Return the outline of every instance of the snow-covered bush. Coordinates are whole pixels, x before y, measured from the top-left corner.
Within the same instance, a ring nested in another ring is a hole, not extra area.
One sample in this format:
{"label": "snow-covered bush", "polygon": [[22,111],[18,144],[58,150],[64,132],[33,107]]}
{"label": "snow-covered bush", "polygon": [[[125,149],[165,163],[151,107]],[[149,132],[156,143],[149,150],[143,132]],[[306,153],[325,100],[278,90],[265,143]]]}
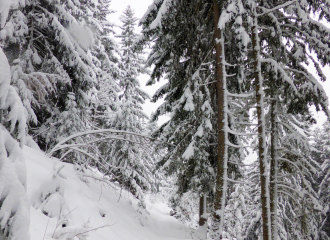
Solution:
{"label": "snow-covered bush", "polygon": [[[0,230],[8,240],[29,240],[29,205],[25,187],[26,187],[26,169],[23,155],[18,143],[3,125],[3,116],[8,124],[5,124],[10,130],[21,142],[22,147],[24,143],[26,122],[24,114],[24,109],[21,101],[16,91],[10,84],[10,80],[11,76],[9,63],[0,46]],[[6,15],[3,8],[3,1],[0,1],[0,16]],[[0,26],[4,26],[3,21]],[[4,21],[3,17],[1,20]]]}

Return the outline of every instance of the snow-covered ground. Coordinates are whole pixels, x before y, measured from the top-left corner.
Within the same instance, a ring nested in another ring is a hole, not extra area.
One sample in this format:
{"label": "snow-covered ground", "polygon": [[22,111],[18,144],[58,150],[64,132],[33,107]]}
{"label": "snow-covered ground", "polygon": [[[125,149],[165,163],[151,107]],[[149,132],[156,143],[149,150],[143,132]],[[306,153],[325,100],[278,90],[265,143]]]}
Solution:
{"label": "snow-covered ground", "polygon": [[[102,179],[101,173],[91,171],[83,173],[76,171],[74,165],[60,162],[56,159],[50,159],[41,151],[25,146],[24,151],[27,168],[27,188],[28,194],[31,204],[31,218],[30,231],[32,240],[60,239],[115,240],[161,240],[192,239],[192,230],[188,228],[177,220],[169,215],[170,210],[168,206],[161,201],[159,197],[152,195],[146,197],[146,210],[140,207],[137,200],[131,195],[114,184],[110,185],[104,182],[94,179]],[[55,215],[62,211],[60,214],[62,221],[57,217],[50,218],[43,213],[43,211],[48,213],[48,215]],[[60,170],[60,174],[54,175],[54,168],[57,172],[63,164],[64,168]],[[43,204],[40,199],[44,200]]]}

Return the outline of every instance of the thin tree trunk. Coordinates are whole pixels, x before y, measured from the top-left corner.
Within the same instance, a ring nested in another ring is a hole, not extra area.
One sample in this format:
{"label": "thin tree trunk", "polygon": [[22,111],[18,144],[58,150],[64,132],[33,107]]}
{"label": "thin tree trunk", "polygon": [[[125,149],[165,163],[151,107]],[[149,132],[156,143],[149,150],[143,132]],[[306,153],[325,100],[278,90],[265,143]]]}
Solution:
{"label": "thin tree trunk", "polygon": [[206,213],[206,198],[205,194],[202,196],[200,196],[199,209],[199,226],[202,227],[206,224],[207,218],[205,217]]}
{"label": "thin tree trunk", "polygon": [[277,177],[278,173],[277,158],[276,154],[277,142],[277,133],[276,131],[277,127],[276,122],[277,108],[277,104],[276,100],[273,100],[271,106],[271,153],[270,174],[270,200],[271,222],[271,229],[272,235],[271,239],[273,240],[277,240],[277,201],[278,197],[277,190]]}
{"label": "thin tree trunk", "polygon": [[206,239],[207,237],[207,225],[206,208],[206,196],[205,194],[202,196],[200,196],[199,213],[199,237],[202,239]]}
{"label": "thin tree trunk", "polygon": [[252,34],[252,44],[254,64],[254,71],[256,90],[257,109],[258,125],[259,161],[260,174],[261,194],[262,216],[263,227],[262,225],[263,233],[263,240],[270,240],[271,234],[270,217],[269,194],[269,190],[267,184],[267,168],[266,157],[265,134],[265,130],[264,107],[264,101],[263,80],[261,75],[260,52],[260,48],[258,32],[258,24],[256,10],[254,7],[254,12]]}
{"label": "thin tree trunk", "polygon": [[218,28],[218,24],[220,15],[220,7],[217,0],[213,0],[214,27],[215,47],[216,57],[215,61],[216,65],[216,87],[217,93],[218,115],[218,148],[217,165],[216,186],[213,210],[213,223],[211,227],[210,235],[212,239],[222,239],[222,232],[224,217],[225,200],[227,181],[227,147],[226,143],[227,137],[227,133],[226,129],[227,123],[226,106],[227,108],[226,89],[225,57],[224,50],[224,45],[223,32]]}

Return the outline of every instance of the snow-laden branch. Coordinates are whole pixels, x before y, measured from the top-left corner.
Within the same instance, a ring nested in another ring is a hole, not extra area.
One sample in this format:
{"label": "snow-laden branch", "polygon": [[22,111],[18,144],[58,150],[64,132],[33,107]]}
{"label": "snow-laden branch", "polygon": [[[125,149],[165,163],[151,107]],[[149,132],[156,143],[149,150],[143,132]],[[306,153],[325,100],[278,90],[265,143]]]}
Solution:
{"label": "snow-laden branch", "polygon": [[253,164],[255,163],[247,164],[246,164],[234,162],[228,160],[228,163],[241,166],[247,166],[247,167],[255,165]]}
{"label": "snow-laden branch", "polygon": [[[98,130],[89,130],[84,132],[80,132],[72,135],[64,139],[54,146],[54,147],[48,154],[48,155],[52,155],[50,154],[55,151],[53,150],[58,148],[66,142],[74,138],[86,135],[93,134],[108,133],[125,134],[137,136],[144,138],[151,139],[149,140],[161,142],[169,145],[173,146],[172,144],[159,140],[156,139],[146,135],[132,132],[120,130],[110,129],[100,129]],[[126,139],[118,139],[121,140],[125,140],[126,142]]]}
{"label": "snow-laden branch", "polygon": [[283,80],[287,82],[292,88],[295,92],[297,95],[298,93],[298,91],[292,80],[287,74],[283,68],[274,60],[270,58],[265,58],[267,59],[260,59],[260,62],[269,63],[272,65],[275,71],[279,71],[281,74],[283,78]]}
{"label": "snow-laden branch", "polygon": [[300,173],[302,176],[304,175],[299,167],[293,162],[285,158],[281,157],[277,159],[283,161],[284,161],[296,167],[296,168]]}
{"label": "snow-laden branch", "polygon": [[64,153],[59,160],[62,161],[62,158],[63,160],[65,156],[66,156],[73,151],[73,149],[69,149],[66,153],[65,151],[65,155]]}
{"label": "snow-laden branch", "polygon": [[302,193],[298,191],[298,190],[286,185],[282,184],[277,184],[278,187],[286,188],[297,194],[302,197]]}
{"label": "snow-laden branch", "polygon": [[110,136],[108,137],[97,139],[96,140],[85,143],[69,144],[59,145],[58,147],[57,145],[46,155],[50,156],[55,152],[62,149],[76,147],[90,146],[92,142],[93,143],[101,141],[108,139],[112,139],[117,140],[126,141],[138,144],[143,144],[145,143],[138,142],[123,138],[115,136]]}
{"label": "snow-laden branch", "polygon": [[97,162],[99,162],[97,158],[85,151],[76,147],[71,147],[71,149],[82,153],[91,158]]}
{"label": "snow-laden branch", "polygon": [[227,95],[231,97],[235,97],[244,98],[253,97],[255,93],[255,92],[248,93],[244,94],[237,94],[231,93],[228,91],[227,90]]}
{"label": "snow-laden branch", "polygon": [[245,125],[254,126],[258,126],[258,124],[256,123],[240,122],[235,122],[236,124]]}
{"label": "snow-laden branch", "polygon": [[227,140],[225,143],[227,145],[231,147],[238,148],[247,148],[252,146],[239,145],[233,144]]}
{"label": "snow-laden branch", "polygon": [[328,46],[319,39],[315,37],[310,35],[304,31],[292,24],[284,24],[282,25],[290,28],[293,28],[302,35],[306,37],[305,40],[303,37],[302,40],[306,41],[306,39],[309,39],[315,41],[315,42],[318,46],[323,48],[329,52],[330,50]]}
{"label": "snow-laden branch", "polygon": [[227,179],[227,180],[234,183],[243,184],[247,184],[247,182],[239,181],[240,180],[235,180],[228,178]]}
{"label": "snow-laden branch", "polygon": [[291,133],[295,133],[294,129],[289,125],[282,121],[276,121],[276,123],[278,123],[282,125],[288,129]]}
{"label": "snow-laden branch", "polygon": [[202,86],[212,84],[218,82],[216,81],[211,81],[213,82],[208,82],[203,84],[199,84],[197,85]]}
{"label": "snow-laden branch", "polygon": [[[162,4],[158,11],[156,18],[151,23],[148,30],[152,30],[157,28],[158,27],[162,28],[162,19],[167,13],[171,4],[172,4],[172,0],[165,0]],[[154,8],[153,6],[152,8]],[[148,10],[149,12],[149,9]]]}
{"label": "snow-laden branch", "polygon": [[296,186],[290,182],[280,181],[276,181],[273,183],[276,183],[286,185],[292,188],[293,188]]}
{"label": "snow-laden branch", "polygon": [[279,193],[281,193],[288,196],[293,200],[294,200],[294,202],[298,204],[298,203],[295,197],[293,196],[288,192],[283,191],[279,190],[276,191]]}
{"label": "snow-laden branch", "polygon": [[[72,151],[74,150],[84,154],[89,157],[91,158],[99,164],[106,169],[111,169],[114,167],[112,166],[106,162],[104,163],[102,162],[98,159],[92,155],[85,151],[81,149],[75,147],[71,147],[71,148],[68,152]],[[109,171],[111,170],[107,170],[108,173],[113,174],[113,173]]]}
{"label": "snow-laden branch", "polygon": [[[290,68],[284,68],[287,70],[294,72],[299,73],[305,76],[311,83],[312,84],[314,84],[314,88],[313,89],[315,93],[315,94],[320,94],[324,100],[325,105],[326,103],[325,109],[323,109],[326,115],[330,116],[330,112],[328,108],[328,98],[326,93],[323,87],[317,80],[314,76],[303,71]],[[317,90],[320,92],[320,93],[317,92]]]}
{"label": "snow-laden branch", "polygon": [[257,6],[263,10],[263,12],[259,14],[257,14],[257,17],[261,16],[268,13],[275,11],[279,9],[284,8],[298,1],[296,0],[292,1],[290,1],[283,4],[281,4],[273,8],[269,9],[266,8],[261,6]]}
{"label": "snow-laden branch", "polygon": [[249,133],[237,132],[229,128],[227,128],[227,131],[232,134],[234,135],[243,136],[255,135],[257,133]]}

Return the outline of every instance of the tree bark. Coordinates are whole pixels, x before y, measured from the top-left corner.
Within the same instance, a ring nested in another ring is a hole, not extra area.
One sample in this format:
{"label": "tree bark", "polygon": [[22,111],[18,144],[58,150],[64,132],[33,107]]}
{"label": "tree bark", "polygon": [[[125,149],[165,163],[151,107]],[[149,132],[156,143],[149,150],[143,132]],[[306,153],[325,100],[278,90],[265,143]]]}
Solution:
{"label": "tree bark", "polygon": [[278,173],[277,172],[278,170],[276,154],[277,142],[277,135],[276,128],[277,130],[276,121],[277,108],[276,105],[276,100],[273,100],[271,106],[271,152],[270,173],[270,201],[271,223],[271,231],[272,235],[270,239],[275,240],[277,239],[277,201],[278,197],[277,190],[277,177]]}
{"label": "tree bark", "polygon": [[206,224],[207,220],[205,216],[206,212],[206,196],[204,195],[202,196],[200,196],[199,209],[199,226],[202,227]]}
{"label": "tree bark", "polygon": [[252,46],[254,65],[254,72],[256,92],[257,107],[258,127],[258,150],[260,175],[261,195],[262,214],[262,218],[263,240],[269,240],[271,235],[270,220],[269,194],[269,190],[267,184],[266,154],[265,137],[265,130],[264,107],[264,99],[263,82],[261,74],[260,51],[260,46],[258,32],[258,24],[256,10],[254,7],[253,25],[252,30]]}
{"label": "tree bark", "polygon": [[218,116],[217,123],[218,121],[218,148],[217,165],[216,186],[212,218],[213,216],[213,223],[211,227],[210,235],[212,239],[222,239],[223,216],[225,205],[226,184],[227,178],[226,179],[227,171],[227,162],[226,129],[227,122],[226,113],[226,83],[224,51],[224,42],[222,30],[218,28],[218,24],[220,15],[220,7],[217,0],[213,0],[213,5],[214,27],[215,46],[216,56],[215,55],[216,73],[216,88],[217,94]]}

